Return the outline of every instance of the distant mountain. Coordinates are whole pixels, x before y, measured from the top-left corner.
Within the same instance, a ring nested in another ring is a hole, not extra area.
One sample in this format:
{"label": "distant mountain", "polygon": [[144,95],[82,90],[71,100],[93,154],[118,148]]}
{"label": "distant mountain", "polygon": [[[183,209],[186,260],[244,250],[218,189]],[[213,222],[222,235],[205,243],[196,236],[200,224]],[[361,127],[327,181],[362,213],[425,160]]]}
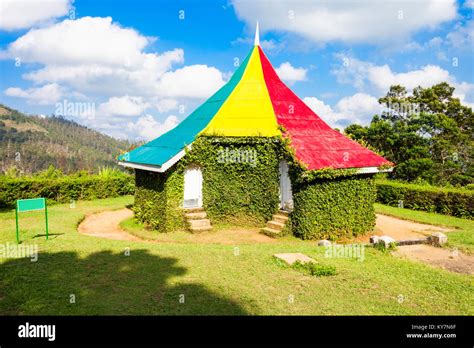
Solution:
{"label": "distant mountain", "polygon": [[50,117],[30,116],[0,104],[0,172],[4,173],[9,168],[14,166],[26,174],[34,173],[48,168],[51,164],[67,173],[85,169],[95,173],[101,166],[116,167],[115,157],[121,153],[128,150],[133,146],[128,141],[118,140],[64,118],[55,116]]}

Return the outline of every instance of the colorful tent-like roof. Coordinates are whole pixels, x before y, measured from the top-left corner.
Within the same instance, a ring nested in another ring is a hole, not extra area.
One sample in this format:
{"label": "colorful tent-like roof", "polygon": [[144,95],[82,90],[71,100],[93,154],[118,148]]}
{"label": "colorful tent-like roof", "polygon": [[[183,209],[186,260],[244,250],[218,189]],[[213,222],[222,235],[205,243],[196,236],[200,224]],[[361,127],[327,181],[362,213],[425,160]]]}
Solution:
{"label": "colorful tent-like roof", "polygon": [[257,32],[255,46],[228,82],[204,103],[173,129],[157,138],[119,157],[119,164],[130,167],[161,172],[165,171],[180,159],[184,154],[184,149],[193,142],[198,135],[211,135],[233,137],[251,136],[262,137],[273,137],[281,134],[290,138],[290,145],[294,148],[296,156],[309,170],[328,168],[374,168],[391,163],[330,127],[281,81],[259,45]]}

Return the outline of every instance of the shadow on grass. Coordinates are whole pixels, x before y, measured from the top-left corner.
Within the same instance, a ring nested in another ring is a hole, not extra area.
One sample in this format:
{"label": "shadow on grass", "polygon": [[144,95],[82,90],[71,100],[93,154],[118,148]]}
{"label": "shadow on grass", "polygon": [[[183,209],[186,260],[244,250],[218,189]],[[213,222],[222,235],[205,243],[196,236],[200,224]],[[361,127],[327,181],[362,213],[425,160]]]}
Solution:
{"label": "shadow on grass", "polygon": [[[226,299],[200,284],[179,282],[180,277],[186,273],[186,269],[177,265],[177,259],[160,257],[152,254],[145,250],[132,250],[128,256],[123,253],[114,253],[107,251],[91,254],[84,258],[73,252],[39,252],[38,262],[31,262],[30,258],[12,259],[0,264],[0,315],[176,315],[243,315],[247,314],[239,304],[232,300]],[[70,302],[75,298],[75,303]]]}
{"label": "shadow on grass", "polygon": [[[56,237],[66,234],[64,233],[48,233],[48,237],[51,239],[53,239],[58,238]],[[42,234],[37,234],[32,237],[33,239],[42,237],[45,238],[46,236],[46,234],[44,233]],[[51,238],[52,237],[54,238]]]}

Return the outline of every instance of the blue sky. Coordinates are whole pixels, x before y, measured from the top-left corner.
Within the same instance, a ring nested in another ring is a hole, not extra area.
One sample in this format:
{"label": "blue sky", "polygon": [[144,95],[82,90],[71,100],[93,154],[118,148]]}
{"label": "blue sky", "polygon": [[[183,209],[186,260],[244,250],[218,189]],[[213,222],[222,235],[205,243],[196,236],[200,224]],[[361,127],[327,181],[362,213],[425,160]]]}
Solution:
{"label": "blue sky", "polygon": [[226,1],[76,0],[24,1],[0,0],[0,102],[28,113],[48,115],[60,113],[80,123],[117,137],[132,139],[151,139],[174,126],[230,78],[237,60],[242,61],[252,47],[256,20],[260,23],[261,45],[282,79],[319,115],[334,127],[343,127],[351,123],[368,124],[373,114],[382,111],[376,100],[385,93],[391,84],[400,83],[410,88],[447,81],[456,87],[456,95],[467,105],[474,106],[473,2],[448,0],[390,1],[361,0],[357,1],[261,1],[239,0]]}

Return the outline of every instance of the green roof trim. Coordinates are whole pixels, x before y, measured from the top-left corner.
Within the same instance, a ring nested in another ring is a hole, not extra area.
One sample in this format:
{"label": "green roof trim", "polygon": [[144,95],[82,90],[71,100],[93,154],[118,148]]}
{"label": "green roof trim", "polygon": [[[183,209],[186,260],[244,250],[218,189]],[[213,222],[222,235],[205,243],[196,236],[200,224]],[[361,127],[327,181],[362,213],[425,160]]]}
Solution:
{"label": "green roof trim", "polygon": [[161,166],[193,142],[198,134],[205,128],[218,111],[240,81],[250,58],[251,51],[228,82],[222,87],[204,103],[195,110],[186,118],[174,128],[161,136],[137,148],[118,157],[118,161],[149,165]]}

